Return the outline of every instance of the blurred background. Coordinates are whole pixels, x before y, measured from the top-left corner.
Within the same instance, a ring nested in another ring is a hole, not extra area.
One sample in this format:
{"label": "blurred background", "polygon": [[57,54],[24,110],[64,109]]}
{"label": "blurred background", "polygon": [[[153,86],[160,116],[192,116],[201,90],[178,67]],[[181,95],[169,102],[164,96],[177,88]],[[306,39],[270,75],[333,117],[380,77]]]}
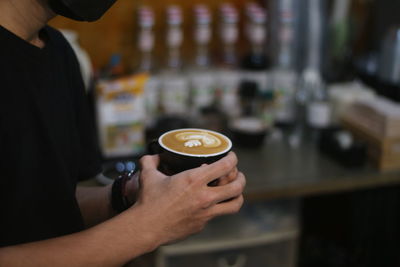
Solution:
{"label": "blurred background", "polygon": [[206,128],[222,132],[231,138],[240,161],[239,167],[247,176],[248,184],[245,192],[246,204],[239,214],[215,219],[199,234],[181,242],[162,247],[133,261],[129,266],[190,267],[339,266],[400,266],[400,101],[400,2],[396,0],[230,0],[158,0],[119,0],[102,19],[94,23],[78,23],[59,17],[50,24],[62,31],[76,52],[96,124],[99,144],[104,164],[104,174],[82,184],[100,186],[110,183],[120,174],[133,169],[138,158],[146,152],[146,144],[167,130],[186,127]]}

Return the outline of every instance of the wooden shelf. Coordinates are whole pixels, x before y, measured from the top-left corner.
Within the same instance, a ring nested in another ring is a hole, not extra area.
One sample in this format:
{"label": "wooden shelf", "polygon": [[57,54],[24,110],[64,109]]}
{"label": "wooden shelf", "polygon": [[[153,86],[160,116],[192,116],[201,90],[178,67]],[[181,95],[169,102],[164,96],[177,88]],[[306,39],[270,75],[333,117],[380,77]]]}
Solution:
{"label": "wooden shelf", "polygon": [[283,230],[267,232],[261,233],[256,236],[252,236],[237,238],[233,236],[224,238],[204,239],[200,239],[194,240],[188,239],[188,241],[181,242],[173,245],[164,246],[159,248],[158,252],[168,256],[183,255],[197,253],[204,253],[213,252],[221,250],[227,250],[239,248],[253,247],[256,246],[270,244],[277,242],[291,240],[295,240],[299,234],[299,230],[295,229],[289,230]]}

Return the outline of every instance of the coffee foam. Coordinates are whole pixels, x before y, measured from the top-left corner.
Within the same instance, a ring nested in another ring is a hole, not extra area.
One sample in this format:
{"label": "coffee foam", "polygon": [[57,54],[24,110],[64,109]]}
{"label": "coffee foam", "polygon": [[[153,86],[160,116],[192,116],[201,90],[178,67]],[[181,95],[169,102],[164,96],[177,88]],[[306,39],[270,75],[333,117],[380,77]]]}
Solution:
{"label": "coffee foam", "polygon": [[231,149],[232,143],[228,138],[221,134],[213,131],[202,129],[195,129],[192,128],[188,129],[181,129],[170,131],[164,134],[159,138],[159,142],[161,146],[165,149],[179,154],[191,156],[212,156],[219,155],[225,153]]}
{"label": "coffee foam", "polygon": [[207,147],[217,147],[221,145],[221,143],[220,139],[215,136],[211,134],[206,132],[189,131],[187,132],[177,133],[175,136],[176,139],[182,142],[183,142],[185,147],[196,147],[200,146]]}

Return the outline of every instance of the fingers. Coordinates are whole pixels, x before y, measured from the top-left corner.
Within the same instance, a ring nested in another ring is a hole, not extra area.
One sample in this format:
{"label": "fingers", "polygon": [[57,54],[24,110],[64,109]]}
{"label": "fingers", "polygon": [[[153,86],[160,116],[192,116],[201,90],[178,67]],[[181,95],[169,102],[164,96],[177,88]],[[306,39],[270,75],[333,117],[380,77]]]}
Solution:
{"label": "fingers", "polygon": [[219,178],[218,180],[218,184],[216,185],[220,186],[225,185],[235,180],[238,174],[238,169],[235,167],[230,173],[224,176]]}
{"label": "fingers", "polygon": [[139,178],[139,182],[140,186],[145,184],[144,178],[146,178],[147,184],[151,183],[151,181],[154,181],[160,178],[163,178],[168,177],[165,174],[161,173],[158,169],[159,162],[160,160],[158,155],[145,155],[147,156],[143,156],[140,160],[141,169]]}
{"label": "fingers", "polygon": [[229,199],[235,198],[243,193],[244,187],[245,189],[246,182],[244,174],[240,172],[238,172],[236,177],[235,180],[225,185],[214,187],[210,187],[209,189],[210,194],[212,194],[214,199],[214,203],[219,203],[225,201]]}
{"label": "fingers", "polygon": [[190,176],[197,177],[202,180],[200,181],[204,184],[207,184],[215,179],[223,176],[226,175],[235,168],[238,162],[238,160],[235,153],[231,152],[228,155],[221,159],[213,163],[208,165],[204,165],[200,167],[187,171],[185,172],[191,172]]}
{"label": "fingers", "polygon": [[211,218],[218,216],[232,214],[237,213],[243,205],[244,201],[243,195],[239,195],[229,201],[220,203],[215,205],[208,209],[208,213]]}
{"label": "fingers", "polygon": [[159,162],[160,160],[158,155],[144,155],[140,160],[141,169],[143,170],[150,169],[157,169],[159,164]]}

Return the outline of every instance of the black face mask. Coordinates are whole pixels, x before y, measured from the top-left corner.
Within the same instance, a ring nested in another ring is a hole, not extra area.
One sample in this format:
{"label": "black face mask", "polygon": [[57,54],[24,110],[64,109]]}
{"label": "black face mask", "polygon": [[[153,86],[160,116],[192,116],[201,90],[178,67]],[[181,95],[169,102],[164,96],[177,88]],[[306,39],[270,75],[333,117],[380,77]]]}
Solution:
{"label": "black face mask", "polygon": [[99,19],[117,0],[49,0],[49,4],[52,10],[57,14],[74,20],[83,21],[94,21]]}

